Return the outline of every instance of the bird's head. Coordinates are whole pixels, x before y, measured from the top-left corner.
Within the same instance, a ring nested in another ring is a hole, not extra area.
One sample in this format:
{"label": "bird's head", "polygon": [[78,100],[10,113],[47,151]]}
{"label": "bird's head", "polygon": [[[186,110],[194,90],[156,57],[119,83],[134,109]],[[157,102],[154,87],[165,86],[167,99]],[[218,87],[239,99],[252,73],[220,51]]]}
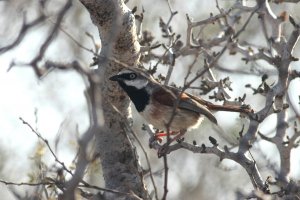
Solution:
{"label": "bird's head", "polygon": [[143,70],[136,68],[132,69],[128,69],[128,68],[120,71],[118,74],[111,77],[110,78],[111,81],[116,81],[122,86],[133,87],[139,90],[140,89],[144,88],[147,86],[149,82],[153,82],[154,80],[152,76],[151,76]]}

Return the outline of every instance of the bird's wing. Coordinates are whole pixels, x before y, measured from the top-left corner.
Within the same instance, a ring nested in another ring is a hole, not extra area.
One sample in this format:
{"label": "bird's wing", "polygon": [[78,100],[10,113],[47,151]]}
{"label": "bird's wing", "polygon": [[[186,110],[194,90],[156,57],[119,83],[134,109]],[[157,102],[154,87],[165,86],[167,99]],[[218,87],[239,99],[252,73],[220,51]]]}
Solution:
{"label": "bird's wing", "polygon": [[195,111],[206,116],[209,120],[216,124],[217,124],[217,121],[214,115],[208,110],[206,106],[203,105],[191,98],[185,93],[184,92],[181,96],[181,99],[179,103],[179,108],[183,108],[189,110]]}
{"label": "bird's wing", "polygon": [[[217,121],[213,114],[199,101],[200,102],[196,101],[197,97],[193,98],[194,96],[190,94],[186,93],[182,93],[180,97],[180,102],[179,100],[178,108],[187,110],[199,113],[204,115],[211,121],[217,124]],[[169,87],[161,87],[154,92],[153,97],[154,99],[162,104],[169,106],[174,106],[176,102],[176,100],[178,96],[181,92],[179,89],[168,86]]]}

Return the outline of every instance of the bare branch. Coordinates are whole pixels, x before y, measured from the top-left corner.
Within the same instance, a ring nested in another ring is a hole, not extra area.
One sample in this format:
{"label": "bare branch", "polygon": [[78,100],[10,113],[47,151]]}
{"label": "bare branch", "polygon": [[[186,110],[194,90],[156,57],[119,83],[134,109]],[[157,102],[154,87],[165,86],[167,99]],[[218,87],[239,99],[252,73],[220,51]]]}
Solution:
{"label": "bare branch", "polygon": [[45,15],[42,15],[37,18],[31,22],[27,23],[26,17],[24,14],[23,18],[23,22],[20,32],[19,30],[19,35],[17,37],[14,42],[13,42],[9,45],[0,48],[0,54],[2,54],[12,49],[20,44],[25,36],[26,36],[29,30],[32,29],[38,25],[45,21],[46,17]]}

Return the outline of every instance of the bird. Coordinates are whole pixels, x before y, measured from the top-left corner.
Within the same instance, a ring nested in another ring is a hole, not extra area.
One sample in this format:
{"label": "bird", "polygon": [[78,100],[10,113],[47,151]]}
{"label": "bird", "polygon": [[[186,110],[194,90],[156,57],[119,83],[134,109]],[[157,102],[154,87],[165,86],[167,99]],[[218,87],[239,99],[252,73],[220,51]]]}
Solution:
{"label": "bird", "polygon": [[187,92],[183,92],[179,89],[174,87],[164,85],[158,82],[148,73],[144,70],[139,68],[132,68],[124,68],[117,74],[110,77],[110,81],[116,81],[127,94],[134,105],[139,114],[144,118],[147,123],[151,124],[154,128],[168,132],[163,132],[157,133],[155,137],[160,141],[162,136],[167,136],[167,134],[176,135],[170,142],[180,139],[184,135],[186,131],[199,126],[204,118],[205,117],[215,124],[217,124],[217,120],[207,106],[210,103]]}

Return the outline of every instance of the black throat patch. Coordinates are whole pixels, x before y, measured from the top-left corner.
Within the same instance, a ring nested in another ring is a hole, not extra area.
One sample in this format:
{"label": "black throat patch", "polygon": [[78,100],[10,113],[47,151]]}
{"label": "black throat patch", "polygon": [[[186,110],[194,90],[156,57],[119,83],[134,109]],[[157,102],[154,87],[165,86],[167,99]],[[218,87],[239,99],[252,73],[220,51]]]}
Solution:
{"label": "black throat patch", "polygon": [[139,89],[135,88],[137,87],[129,86],[120,81],[118,81],[119,84],[128,95],[129,96],[131,100],[134,104],[138,112],[140,112],[144,111],[145,107],[149,104],[150,96],[147,92],[145,88]]}

